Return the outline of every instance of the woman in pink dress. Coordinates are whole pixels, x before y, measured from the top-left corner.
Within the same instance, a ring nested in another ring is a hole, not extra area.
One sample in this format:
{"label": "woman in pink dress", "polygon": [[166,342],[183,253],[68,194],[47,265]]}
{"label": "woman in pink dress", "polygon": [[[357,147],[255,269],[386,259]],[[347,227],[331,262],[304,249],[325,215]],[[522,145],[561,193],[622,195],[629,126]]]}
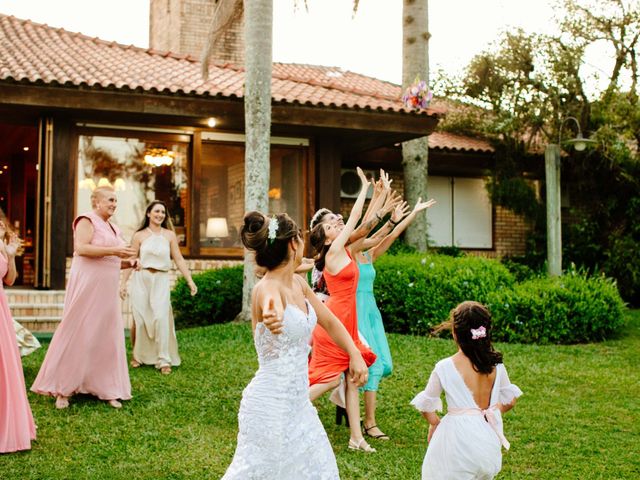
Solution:
{"label": "woman in pink dress", "polygon": [[8,302],[2,284],[12,285],[17,277],[15,258],[20,243],[16,235],[10,231],[4,220],[0,220],[0,287],[0,453],[6,453],[30,449],[32,440],[36,439],[36,429],[28,401],[21,361],[13,325],[13,320],[8,306]]}
{"label": "woman in pink dress", "polygon": [[119,300],[119,277],[121,268],[130,268],[134,262],[120,260],[130,258],[136,253],[122,241],[119,228],[108,221],[116,210],[117,198],[112,187],[97,187],[92,194],[93,211],[79,216],[73,221],[74,237],[74,254],[66,295],[62,321],[56,331],[32,389],[35,393],[56,396],[56,408],[66,408],[69,404],[69,397],[77,393],[90,394],[108,402],[114,409],[122,406],[118,400],[131,399],[131,390],[126,357],[123,322]]}

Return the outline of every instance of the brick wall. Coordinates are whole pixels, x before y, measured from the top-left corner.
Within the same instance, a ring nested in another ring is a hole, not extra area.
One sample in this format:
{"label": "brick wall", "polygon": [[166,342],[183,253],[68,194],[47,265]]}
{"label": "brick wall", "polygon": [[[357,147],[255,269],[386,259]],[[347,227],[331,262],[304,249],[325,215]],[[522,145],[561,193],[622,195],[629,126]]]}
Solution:
{"label": "brick wall", "polygon": [[[167,50],[175,53],[186,54],[199,58],[208,39],[209,30],[218,0],[152,0],[150,8],[150,21],[149,44],[150,48],[161,50]],[[232,23],[212,51],[212,59],[217,62],[244,65],[244,37],[243,18],[241,17]]]}

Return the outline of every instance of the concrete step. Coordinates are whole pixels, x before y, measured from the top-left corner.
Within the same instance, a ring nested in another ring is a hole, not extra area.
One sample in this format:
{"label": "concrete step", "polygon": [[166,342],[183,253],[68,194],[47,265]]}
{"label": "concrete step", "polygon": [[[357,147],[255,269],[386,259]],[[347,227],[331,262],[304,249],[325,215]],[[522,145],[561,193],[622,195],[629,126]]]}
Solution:
{"label": "concrete step", "polygon": [[5,291],[7,295],[10,306],[14,304],[55,304],[64,303],[65,290],[31,290],[6,288]]}
{"label": "concrete step", "polygon": [[24,327],[34,333],[39,332],[54,332],[62,318],[59,316],[14,316],[14,319]]}
{"label": "concrete step", "polygon": [[64,303],[12,303],[9,307],[14,318],[20,317],[43,316],[55,316],[61,318],[64,306]]}

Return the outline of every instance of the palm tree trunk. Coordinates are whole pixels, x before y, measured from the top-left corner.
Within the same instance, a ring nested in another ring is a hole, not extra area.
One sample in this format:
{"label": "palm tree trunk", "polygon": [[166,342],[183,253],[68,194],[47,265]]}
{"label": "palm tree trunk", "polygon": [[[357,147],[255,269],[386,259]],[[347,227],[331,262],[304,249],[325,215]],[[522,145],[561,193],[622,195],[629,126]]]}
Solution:
{"label": "palm tree trunk", "polygon": [[[246,142],[245,151],[245,211],[257,210],[265,213],[268,209],[268,195],[270,163],[271,91],[272,65],[272,34],[273,0],[244,0],[245,28],[245,89],[244,94]],[[253,255],[245,251],[244,264],[243,303],[242,311],[238,316],[237,320],[251,320],[250,298],[252,289],[256,282]]]}
{"label": "palm tree trunk", "polygon": [[[414,80],[418,76],[429,84],[429,62],[428,47],[430,35],[428,28],[428,0],[403,0],[403,89],[407,88]],[[428,153],[428,137],[422,137],[402,144],[403,164],[405,187],[405,197],[410,204],[414,205],[420,196],[423,200],[427,198]],[[427,251],[427,210],[421,212],[407,229],[406,242],[421,251]]]}

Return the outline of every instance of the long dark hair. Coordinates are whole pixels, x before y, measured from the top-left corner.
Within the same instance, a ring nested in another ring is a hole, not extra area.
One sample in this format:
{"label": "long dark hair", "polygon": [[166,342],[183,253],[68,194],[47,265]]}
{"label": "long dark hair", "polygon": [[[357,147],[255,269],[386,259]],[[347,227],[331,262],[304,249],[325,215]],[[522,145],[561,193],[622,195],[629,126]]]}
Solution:
{"label": "long dark hair", "polygon": [[502,363],[502,353],[495,351],[491,341],[491,314],[485,306],[476,301],[465,301],[452,310],[448,321],[435,328],[440,331],[451,328],[455,336],[458,345],[464,354],[471,362],[475,371],[489,375],[493,370],[496,364]]}
{"label": "long dark hair", "polygon": [[153,200],[146,208],[142,223],[140,227],[135,231],[141,231],[147,228],[150,223],[149,214],[156,205],[162,205],[165,210],[165,218],[160,227],[173,231],[174,229],[168,209],[166,205],[163,201],[159,200]]}
{"label": "long dark hair", "polygon": [[[288,260],[289,252],[288,246],[290,239],[301,236],[301,231],[295,222],[285,213],[269,216],[257,211],[252,211],[245,214],[243,225],[240,232],[241,239],[244,246],[255,253],[255,260],[257,265],[272,270]],[[277,227],[272,234],[272,238],[269,238],[269,227],[272,219],[275,219]]]}
{"label": "long dark hair", "polygon": [[332,213],[330,209],[322,208],[316,212],[312,218],[310,225],[311,230],[310,233],[310,241],[314,252],[316,269],[319,271],[323,271],[325,264],[325,257],[331,245],[325,245],[326,237],[322,223],[325,216]]}

